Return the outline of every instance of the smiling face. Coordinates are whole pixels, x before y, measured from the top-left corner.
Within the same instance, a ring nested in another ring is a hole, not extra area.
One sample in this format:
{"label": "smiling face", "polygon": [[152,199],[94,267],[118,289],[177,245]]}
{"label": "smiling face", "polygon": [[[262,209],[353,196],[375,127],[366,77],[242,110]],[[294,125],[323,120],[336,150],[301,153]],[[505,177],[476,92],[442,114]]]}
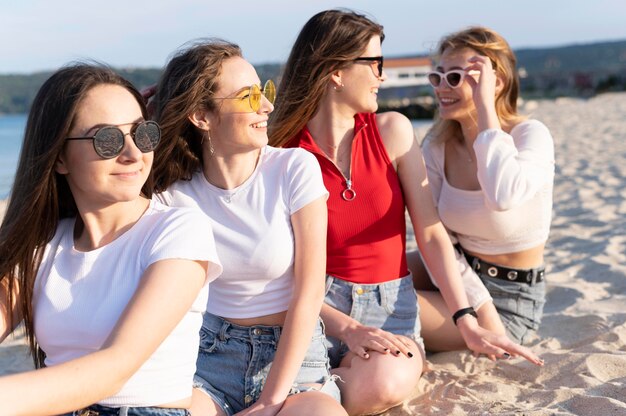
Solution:
{"label": "smiling face", "polygon": [[[377,98],[378,91],[381,84],[386,78],[384,71],[381,77],[377,76],[376,62],[360,61],[356,61],[341,71],[341,81],[344,86],[339,93],[333,95],[336,99],[349,105],[356,113],[367,112],[374,112],[378,109]],[[363,57],[375,57],[382,56],[382,51],[380,37],[377,34],[370,39],[366,48],[360,56]]]}
{"label": "smiling face", "polygon": [[266,145],[268,141],[267,132],[267,120],[274,107],[265,96],[261,94],[259,110],[255,112],[251,109],[249,104],[250,86],[255,85],[262,87],[261,82],[253,66],[241,57],[235,57],[224,60],[217,83],[218,89],[215,94],[217,105],[218,111],[208,112],[207,119],[210,131],[210,135],[216,154],[253,150],[258,149]]}
{"label": "smiling face", "polygon": [[[458,88],[451,88],[444,79],[434,90],[439,104],[439,116],[443,119],[455,120],[461,122],[469,118],[476,119],[472,115],[475,111],[475,105],[472,96],[472,90],[469,84],[465,80]],[[443,73],[452,70],[461,70],[465,68],[469,65],[468,59],[478,53],[470,48],[453,49],[449,48],[442,53],[436,70]]]}
{"label": "smiling face", "polygon": [[118,202],[131,201],[139,197],[143,186],[148,177],[153,159],[153,152],[143,153],[138,149],[129,133],[138,122],[143,121],[141,109],[134,96],[126,89],[118,85],[102,84],[91,89],[80,103],[68,137],[78,137],[93,136],[98,129],[104,126],[118,126],[125,135],[124,147],[119,155],[110,159],[103,159],[95,152],[92,140],[67,140],[57,161],[56,171],[65,176],[77,205],[79,208],[91,210],[108,206]]}

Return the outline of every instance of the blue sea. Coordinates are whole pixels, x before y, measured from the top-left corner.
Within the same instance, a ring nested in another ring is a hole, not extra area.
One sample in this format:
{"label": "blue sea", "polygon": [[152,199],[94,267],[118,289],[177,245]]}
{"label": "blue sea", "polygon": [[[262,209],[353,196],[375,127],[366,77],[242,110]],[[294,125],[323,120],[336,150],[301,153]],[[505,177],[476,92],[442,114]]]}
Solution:
{"label": "blue sea", "polygon": [[[10,192],[18,162],[25,127],[27,119],[27,114],[20,114],[18,115],[0,115],[0,199],[6,199]],[[413,120],[412,122],[414,127],[426,126],[432,122],[429,120]]]}

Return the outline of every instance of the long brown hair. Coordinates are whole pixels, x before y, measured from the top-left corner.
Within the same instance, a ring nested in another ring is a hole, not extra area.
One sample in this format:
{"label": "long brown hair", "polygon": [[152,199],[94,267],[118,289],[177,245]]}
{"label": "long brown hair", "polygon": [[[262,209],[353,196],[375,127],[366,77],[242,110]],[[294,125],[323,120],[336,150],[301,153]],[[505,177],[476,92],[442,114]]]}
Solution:
{"label": "long brown hair", "polygon": [[[60,219],[77,216],[77,207],[65,177],[55,172],[55,164],[64,146],[66,138],[72,127],[80,104],[89,91],[97,85],[110,84],[122,86],[134,96],[141,107],[143,115],[147,115],[141,95],[130,83],[110,69],[101,65],[79,63],[65,67],[54,73],[41,87],[34,100],[28,118],[20,157],[6,212],[0,228],[0,283],[5,283],[8,290],[8,312],[9,329],[15,324],[10,312],[15,301],[15,294],[19,289],[19,309],[25,322],[26,334],[36,367],[41,367],[43,363],[34,334],[32,301],[35,279],[47,244],[53,237]],[[151,184],[147,183],[142,190],[147,197],[151,197]]]}
{"label": "long brown hair", "polygon": [[[518,123],[525,118],[517,114],[517,102],[519,94],[519,80],[516,70],[516,56],[505,39],[493,30],[484,27],[474,26],[446,36],[440,40],[434,59],[436,60],[448,49],[456,50],[465,48],[469,48],[490,59],[497,74],[503,83],[503,87],[496,96],[495,106],[497,114],[501,123],[509,125]],[[454,137],[462,138],[460,123],[454,120],[444,120],[437,117],[427,136],[429,140],[439,140],[444,141]]]}
{"label": "long brown hair", "polygon": [[218,88],[217,82],[224,60],[233,57],[242,57],[241,49],[235,44],[219,39],[209,39],[196,41],[177,52],[169,62],[158,84],[154,99],[155,111],[153,118],[161,125],[162,136],[158,151],[155,155],[153,166],[156,192],[162,192],[178,180],[190,180],[193,174],[203,166],[202,147],[203,133],[188,119],[189,115],[198,110],[214,111],[217,107],[213,97]]}
{"label": "long brown hair", "polygon": [[333,72],[346,66],[364,52],[372,36],[379,35],[382,43],[384,36],[383,27],[364,16],[353,11],[336,9],[324,11],[315,15],[304,25],[291,50],[279,87],[274,112],[270,115],[269,132],[269,143],[273,146],[282,146],[304,127],[315,114]]}

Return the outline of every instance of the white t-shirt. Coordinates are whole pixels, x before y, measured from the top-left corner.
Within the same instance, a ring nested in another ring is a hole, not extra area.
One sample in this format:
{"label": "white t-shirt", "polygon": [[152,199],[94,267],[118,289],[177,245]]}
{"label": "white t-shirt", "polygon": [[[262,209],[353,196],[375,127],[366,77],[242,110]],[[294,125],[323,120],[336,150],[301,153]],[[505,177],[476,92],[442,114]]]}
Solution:
{"label": "white t-shirt", "polygon": [[224,267],[224,274],[212,284],[206,311],[215,315],[227,318],[246,318],[262,316],[287,310],[292,295],[294,272],[294,239],[290,216],[313,201],[329,194],[324,186],[319,164],[313,155],[302,149],[281,149],[265,146],[262,150],[255,170],[249,178],[237,188],[224,190],[209,183],[202,172],[197,172],[190,181],[180,181],[174,184],[165,192],[156,196],[166,204],[174,206],[198,206],[211,218],[219,257]]}
{"label": "white t-shirt", "polygon": [[[74,247],[75,218],[60,221],[53,239],[48,243],[36,278],[33,301],[35,332],[38,342],[47,355],[45,366],[53,366],[99,350],[113,329],[137,288],[145,270],[153,263],[166,259],[183,259],[209,261],[206,283],[214,280],[221,272],[210,223],[204,214],[191,208],[184,209],[167,207],[152,200],[148,209],[130,229],[107,245],[88,252],[77,251]],[[190,310],[154,353],[130,379],[118,393],[99,402],[103,406],[151,406],[183,399],[191,395],[202,316],[208,295],[208,288],[205,284]],[[185,284],[185,275],[171,277]],[[163,293],[163,302],[169,302],[168,293]]]}
{"label": "white t-shirt", "polygon": [[495,255],[520,251],[534,247],[546,241],[549,233],[551,219],[554,172],[554,145],[549,130],[540,121],[528,120],[515,126],[509,135],[500,129],[488,129],[479,134],[473,145],[477,160],[478,169],[477,174],[481,189],[473,191],[459,189],[450,185],[445,176],[444,166],[445,146],[440,142],[426,142],[423,150],[431,189],[442,222],[463,247],[475,252]]}

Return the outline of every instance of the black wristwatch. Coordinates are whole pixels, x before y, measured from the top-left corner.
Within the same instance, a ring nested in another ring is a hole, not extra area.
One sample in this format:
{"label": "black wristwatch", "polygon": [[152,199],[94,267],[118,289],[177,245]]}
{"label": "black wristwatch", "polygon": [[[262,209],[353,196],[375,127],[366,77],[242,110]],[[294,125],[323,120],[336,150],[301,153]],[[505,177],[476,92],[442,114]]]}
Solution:
{"label": "black wristwatch", "polygon": [[468,308],[464,308],[460,309],[453,314],[452,319],[454,323],[455,327],[457,325],[457,321],[462,317],[468,314],[472,315],[476,318],[478,317],[476,312],[473,307],[466,307]]}

